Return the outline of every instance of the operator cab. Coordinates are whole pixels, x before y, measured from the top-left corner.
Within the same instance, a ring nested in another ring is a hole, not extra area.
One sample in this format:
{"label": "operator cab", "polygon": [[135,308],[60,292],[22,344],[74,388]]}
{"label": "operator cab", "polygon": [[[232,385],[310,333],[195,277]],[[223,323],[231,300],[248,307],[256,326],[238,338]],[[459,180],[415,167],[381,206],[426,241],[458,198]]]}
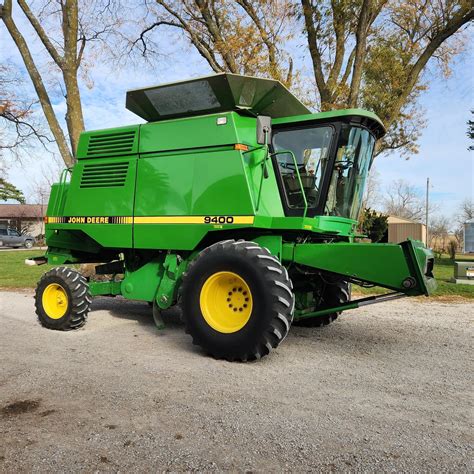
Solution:
{"label": "operator cab", "polygon": [[360,209],[367,176],[372,162],[375,142],[378,137],[378,129],[368,128],[366,124],[354,122],[354,117],[347,116],[340,120],[327,121],[307,124],[303,123],[287,124],[281,127],[274,127],[271,140],[273,164],[278,178],[281,195],[287,215],[302,215],[306,209],[306,216],[324,215],[335,216],[357,220]]}

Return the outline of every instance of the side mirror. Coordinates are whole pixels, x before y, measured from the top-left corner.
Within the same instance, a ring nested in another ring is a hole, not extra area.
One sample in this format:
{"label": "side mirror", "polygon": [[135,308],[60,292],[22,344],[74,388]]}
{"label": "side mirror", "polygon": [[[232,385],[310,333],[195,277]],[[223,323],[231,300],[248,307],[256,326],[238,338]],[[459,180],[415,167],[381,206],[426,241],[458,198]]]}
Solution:
{"label": "side mirror", "polygon": [[257,117],[257,143],[263,145],[268,144],[271,140],[271,117],[262,115]]}

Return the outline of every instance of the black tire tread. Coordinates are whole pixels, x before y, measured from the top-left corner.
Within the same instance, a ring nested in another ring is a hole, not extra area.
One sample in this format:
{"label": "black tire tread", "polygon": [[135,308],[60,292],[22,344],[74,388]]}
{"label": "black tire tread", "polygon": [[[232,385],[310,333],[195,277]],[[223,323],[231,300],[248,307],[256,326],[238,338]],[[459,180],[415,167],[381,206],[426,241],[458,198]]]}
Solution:
{"label": "black tire tread", "polygon": [[250,350],[243,354],[230,354],[221,352],[212,348],[206,348],[204,343],[197,334],[192,334],[184,314],[185,331],[193,337],[193,344],[203,347],[211,355],[216,358],[244,362],[259,359],[267,354],[284,340],[288,333],[293,319],[295,300],[292,290],[293,287],[286,268],[271,253],[267,248],[262,247],[255,242],[242,240],[227,240],[213,244],[205,249],[191,262],[183,276],[182,293],[184,298],[190,286],[195,283],[188,276],[201,259],[210,254],[219,250],[234,252],[251,262],[254,266],[259,267],[262,271],[267,289],[272,297],[272,318],[256,345]]}
{"label": "black tire tread", "polygon": [[[88,283],[84,276],[76,270],[64,266],[60,267],[56,267],[47,272],[43,275],[38,283],[35,293],[35,307],[39,323],[46,328],[65,331],[78,329],[86,323],[92,300]],[[51,323],[49,319],[44,317],[42,309],[42,283],[47,282],[59,281],[62,285],[70,294],[70,306],[67,313],[61,322]]]}

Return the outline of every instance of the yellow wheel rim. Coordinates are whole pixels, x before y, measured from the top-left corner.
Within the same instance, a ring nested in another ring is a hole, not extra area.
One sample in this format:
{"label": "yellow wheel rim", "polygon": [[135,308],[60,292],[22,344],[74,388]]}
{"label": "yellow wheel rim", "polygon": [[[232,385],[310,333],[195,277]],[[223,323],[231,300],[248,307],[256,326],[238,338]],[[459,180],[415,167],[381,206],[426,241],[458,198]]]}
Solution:
{"label": "yellow wheel rim", "polygon": [[56,283],[49,284],[44,290],[42,297],[42,302],[43,308],[47,316],[52,319],[59,319],[63,317],[66,313],[68,308],[68,296],[66,290],[60,285]]}
{"label": "yellow wheel rim", "polygon": [[231,333],[236,332],[243,328],[247,323],[251,315],[253,304],[251,291],[245,280],[235,273],[226,271],[222,271],[212,275],[207,279],[202,288],[200,294],[200,308],[205,321],[215,330],[222,333]]}

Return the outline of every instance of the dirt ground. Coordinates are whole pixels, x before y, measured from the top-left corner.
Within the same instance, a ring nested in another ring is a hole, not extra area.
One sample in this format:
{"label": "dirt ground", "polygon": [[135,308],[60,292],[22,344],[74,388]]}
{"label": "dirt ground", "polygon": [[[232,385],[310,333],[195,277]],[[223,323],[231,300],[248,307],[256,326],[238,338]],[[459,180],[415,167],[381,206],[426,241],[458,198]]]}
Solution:
{"label": "dirt ground", "polygon": [[167,329],[160,333],[154,327],[148,305],[116,299],[97,299],[84,329],[65,333],[43,329],[36,323],[31,292],[0,292],[0,472],[154,471],[323,471],[472,472],[472,345],[473,303],[448,303],[401,300],[348,312],[332,325],[323,329],[292,328],[286,341],[266,359],[246,364],[217,361],[203,355],[189,340],[174,310],[166,315]]}

